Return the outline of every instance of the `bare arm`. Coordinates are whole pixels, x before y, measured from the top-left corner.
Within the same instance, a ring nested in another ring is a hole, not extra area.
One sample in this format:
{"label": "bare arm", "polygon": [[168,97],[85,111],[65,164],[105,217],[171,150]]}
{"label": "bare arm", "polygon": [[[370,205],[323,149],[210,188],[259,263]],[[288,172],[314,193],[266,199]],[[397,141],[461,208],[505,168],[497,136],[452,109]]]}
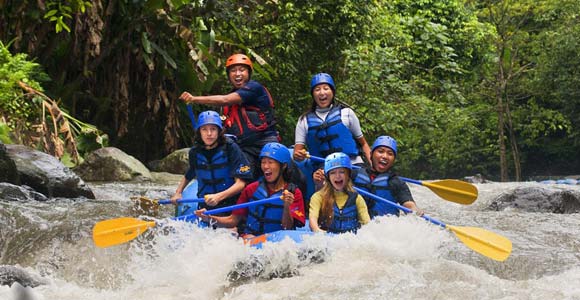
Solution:
{"label": "bare arm", "polygon": [[205,201],[208,205],[213,206],[217,205],[220,202],[235,195],[240,193],[246,185],[245,181],[239,178],[234,178],[235,180],[234,184],[227,189],[221,192],[214,194],[209,194],[205,195]]}
{"label": "bare arm", "polygon": [[285,229],[289,229],[293,228],[294,222],[292,217],[290,213],[290,206],[294,201],[294,193],[291,192],[285,189],[282,195],[282,200],[284,201],[284,205],[283,214],[281,222],[283,228]]}
{"label": "bare arm", "polygon": [[371,157],[371,152],[370,147],[365,138],[363,137],[365,136],[362,136],[356,139],[359,145],[360,145],[366,159],[369,164],[372,164]]}
{"label": "bare arm", "polygon": [[309,223],[310,227],[313,232],[324,232],[318,225],[318,216],[309,215]]}
{"label": "bare arm", "polygon": [[294,146],[293,159],[297,161],[302,161],[307,158],[306,154],[306,150],[304,145],[302,144],[295,144]]}
{"label": "bare arm", "polygon": [[178,200],[182,198],[182,193],[186,186],[189,184],[190,180],[187,180],[185,176],[183,176],[174,194],[170,199],[173,204],[176,204]]}
{"label": "bare arm", "polygon": [[422,216],[424,213],[424,211],[418,207],[414,201],[407,201],[403,203],[403,206],[409,209],[410,209],[420,216]]}
{"label": "bare arm", "polygon": [[224,95],[218,95],[198,96],[194,96],[187,92],[183,92],[179,98],[187,103],[202,104],[208,105],[227,106],[237,104],[242,104],[242,99],[239,94],[234,92]]}
{"label": "bare arm", "polygon": [[243,217],[239,215],[219,216],[208,216],[204,214],[203,213],[207,210],[205,209],[201,209],[196,211],[195,210],[195,215],[199,217],[204,221],[213,224],[214,222],[220,227],[233,228],[237,226]]}
{"label": "bare arm", "polygon": [[313,177],[313,181],[315,185],[315,191],[321,190],[325,183],[325,174],[323,169],[319,169],[315,171],[312,176]]}

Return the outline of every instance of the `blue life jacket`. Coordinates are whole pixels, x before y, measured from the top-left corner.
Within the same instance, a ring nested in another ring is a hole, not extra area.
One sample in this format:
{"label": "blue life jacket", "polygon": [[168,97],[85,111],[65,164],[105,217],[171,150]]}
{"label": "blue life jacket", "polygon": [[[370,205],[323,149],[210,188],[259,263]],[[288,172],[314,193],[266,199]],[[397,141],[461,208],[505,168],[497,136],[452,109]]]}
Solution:
{"label": "blue life jacket", "polygon": [[[230,175],[231,166],[229,165],[226,150],[226,148],[230,142],[228,141],[217,149],[214,154],[210,159],[205,155],[195,150],[195,162],[194,162],[198,184],[198,191],[197,196],[202,198],[207,194],[213,194],[221,192],[227,189],[233,185],[235,181]],[[218,206],[212,208],[227,206],[235,204],[233,199],[227,199],[227,200],[220,202]],[[204,208],[205,203],[200,203],[199,207]]]}
{"label": "blue life jacket", "polygon": [[311,112],[306,115],[308,127],[307,140],[307,144],[310,154],[321,157],[325,157],[330,154],[337,152],[342,152],[352,157],[358,155],[358,148],[350,130],[342,123],[341,114],[342,106],[336,104],[328,113],[325,120],[320,119],[315,112]]}
{"label": "blue life jacket", "polygon": [[[282,227],[282,220],[284,208],[283,204],[266,203],[261,205],[254,206],[249,208],[249,212],[243,232],[248,234],[259,235],[284,229]],[[267,188],[264,181],[262,179],[260,184],[249,201],[255,201],[277,196],[281,196],[284,190],[283,189],[271,195],[268,195]],[[288,188],[289,191],[294,192],[295,187],[291,183]]]}
{"label": "blue life jacket", "polygon": [[[357,172],[357,174],[353,182],[355,186],[394,203],[397,203],[397,201],[390,192],[389,183],[390,177],[388,173],[384,173],[380,174],[371,181],[369,176],[366,170],[361,168]],[[367,205],[369,212],[371,218],[388,214],[399,215],[399,209],[381,201],[376,201],[370,198],[363,197]]]}
{"label": "blue life jacket", "polygon": [[346,202],[343,208],[339,208],[335,202],[333,206],[333,214],[332,223],[328,226],[322,224],[322,228],[329,232],[334,233],[356,232],[359,227],[360,229],[360,223],[358,219],[358,213],[356,203],[357,193],[348,192],[348,197]]}

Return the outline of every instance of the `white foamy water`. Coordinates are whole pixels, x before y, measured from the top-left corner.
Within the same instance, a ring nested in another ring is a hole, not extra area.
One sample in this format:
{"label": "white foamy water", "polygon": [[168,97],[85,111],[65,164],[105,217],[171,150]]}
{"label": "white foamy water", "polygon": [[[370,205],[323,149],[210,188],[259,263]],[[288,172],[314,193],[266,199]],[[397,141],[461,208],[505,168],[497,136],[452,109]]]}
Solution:
{"label": "white foamy water", "polygon": [[[513,254],[504,262],[493,261],[472,251],[450,232],[414,216],[381,218],[362,228],[357,235],[326,236],[320,235],[309,237],[300,245],[287,241],[268,245],[261,250],[247,247],[225,230],[214,231],[201,229],[186,223],[172,222],[163,227],[158,226],[131,242],[105,249],[94,247],[91,236],[92,227],[97,221],[132,215],[127,190],[140,190],[162,195],[164,189],[171,191],[174,187],[146,187],[131,185],[106,185],[95,187],[98,195],[107,195],[106,199],[79,202],[55,201],[48,203],[28,203],[0,202],[2,227],[0,233],[3,242],[1,264],[16,265],[45,281],[44,285],[25,289],[16,284],[10,287],[0,285],[0,300],[40,299],[233,299],[555,299],[580,299],[580,243],[577,238],[580,228],[578,214],[529,213],[513,209],[497,212],[485,209],[498,195],[518,186],[538,184],[477,184],[481,196],[473,206],[463,206],[442,200],[425,187],[410,186],[416,201],[429,215],[450,225],[480,227],[509,238],[513,244]],[[239,261],[254,261],[262,272],[249,280],[229,281],[228,276]],[[161,217],[170,215],[173,208],[164,206]],[[307,248],[313,257],[301,256]],[[562,187],[576,190],[580,187]]]}

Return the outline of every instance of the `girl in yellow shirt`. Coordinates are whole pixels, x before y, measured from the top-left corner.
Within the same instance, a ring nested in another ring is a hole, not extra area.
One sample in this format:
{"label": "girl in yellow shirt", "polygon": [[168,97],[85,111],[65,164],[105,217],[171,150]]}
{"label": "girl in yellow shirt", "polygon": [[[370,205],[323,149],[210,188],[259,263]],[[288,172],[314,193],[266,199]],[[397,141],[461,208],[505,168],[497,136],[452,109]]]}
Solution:
{"label": "girl in yellow shirt", "polygon": [[350,175],[352,168],[350,157],[344,153],[338,152],[326,157],[324,165],[325,179],[325,183],[321,190],[312,195],[310,200],[309,215],[309,222],[311,230],[315,232],[320,231],[325,231],[334,233],[355,232],[360,226],[369,222],[370,218],[364,199],[354,191],[352,181]]}

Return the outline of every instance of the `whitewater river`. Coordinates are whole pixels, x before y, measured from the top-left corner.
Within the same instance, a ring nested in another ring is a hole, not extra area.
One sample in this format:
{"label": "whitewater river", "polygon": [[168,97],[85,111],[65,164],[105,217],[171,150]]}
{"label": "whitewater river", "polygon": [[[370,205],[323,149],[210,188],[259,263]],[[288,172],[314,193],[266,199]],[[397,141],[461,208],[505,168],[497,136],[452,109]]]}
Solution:
{"label": "whitewater river", "polygon": [[[497,262],[473,252],[451,233],[414,216],[381,219],[362,228],[357,236],[349,234],[335,237],[315,236],[298,246],[289,241],[270,245],[261,250],[247,247],[224,231],[210,231],[175,222],[149,231],[133,241],[106,249],[95,247],[92,240],[92,228],[96,222],[125,216],[134,217],[139,216],[132,208],[131,196],[146,195],[152,198],[167,198],[177,185],[111,184],[91,184],[98,200],[74,200],[52,199],[48,202],[11,202],[0,199],[0,265],[18,266],[44,281],[44,285],[25,289],[18,285],[0,286],[0,300],[43,299],[250,299],[565,299],[580,299],[580,219],[578,214],[529,213],[512,209],[499,212],[486,210],[490,203],[499,195],[519,186],[546,186],[535,183],[478,184],[479,198],[472,206],[463,206],[442,200],[427,188],[412,184],[411,190],[417,202],[429,215],[450,225],[480,227],[509,238],[513,244],[513,252],[505,262]],[[259,273],[244,279],[232,279],[237,269]],[[174,213],[172,206],[165,206],[158,217],[162,219]],[[556,188],[580,190],[580,186],[560,186]]]}

